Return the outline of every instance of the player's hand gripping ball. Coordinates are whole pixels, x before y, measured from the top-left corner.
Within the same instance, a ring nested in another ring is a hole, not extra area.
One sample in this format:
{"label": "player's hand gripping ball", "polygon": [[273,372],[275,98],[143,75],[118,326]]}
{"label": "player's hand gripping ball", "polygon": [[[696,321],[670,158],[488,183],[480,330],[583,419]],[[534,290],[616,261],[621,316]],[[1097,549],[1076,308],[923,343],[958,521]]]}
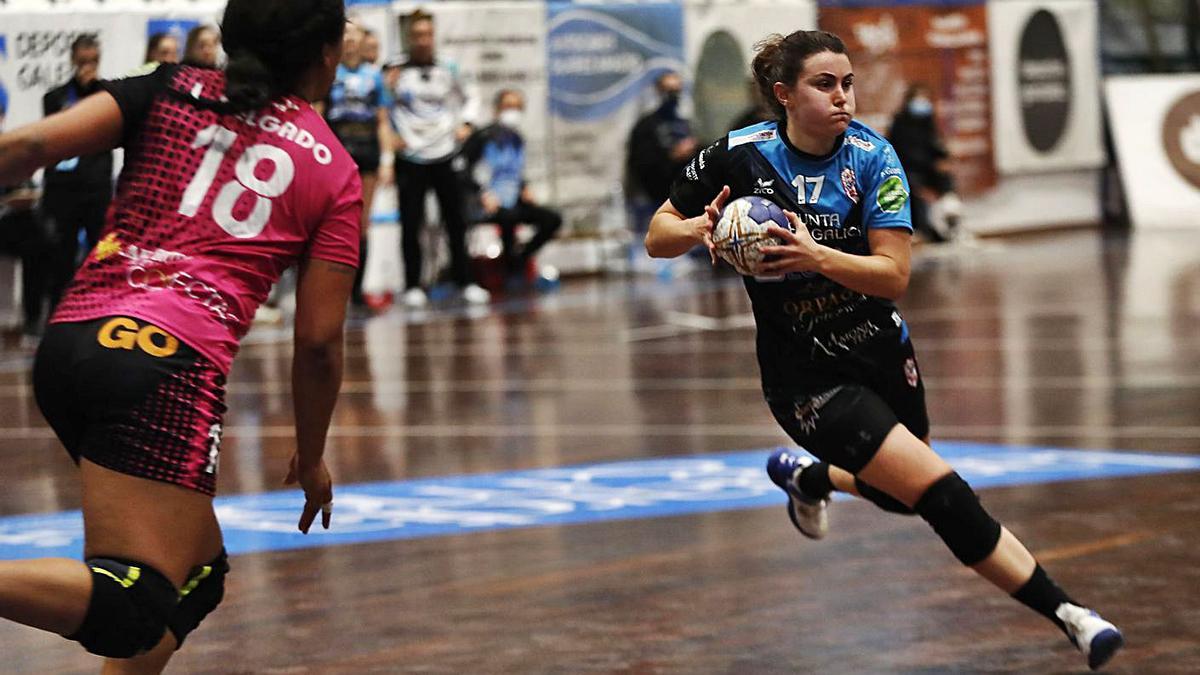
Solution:
{"label": "player's hand gripping ball", "polygon": [[731,265],[739,274],[752,276],[764,256],[760,249],[764,246],[779,245],[784,242],[768,234],[768,227],[772,225],[791,230],[789,222],[782,208],[770,200],[759,197],[742,197],[731,202],[726,206],[712,233],[712,239],[717,255]]}

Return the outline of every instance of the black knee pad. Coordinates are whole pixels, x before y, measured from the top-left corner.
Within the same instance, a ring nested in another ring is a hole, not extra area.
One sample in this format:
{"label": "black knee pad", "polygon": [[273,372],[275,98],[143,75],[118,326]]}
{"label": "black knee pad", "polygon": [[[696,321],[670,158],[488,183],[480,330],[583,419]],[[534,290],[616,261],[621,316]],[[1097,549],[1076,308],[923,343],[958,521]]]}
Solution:
{"label": "black knee pad", "polygon": [[85,561],[92,573],[93,585],[90,603],[84,620],[78,631],[66,638],[79,642],[90,652],[100,656],[116,658],[129,658],[153,649],[163,637],[168,621],[178,601],[178,594],[172,583],[156,569],[136,561],[107,558],[90,558]]}
{"label": "black knee pad", "polygon": [[957,473],[951,473],[935,482],[924,494],[915,506],[916,512],[929,523],[963,565],[972,566],[986,559],[995,549],[1001,535],[1001,525],[988,514],[971,488]]}
{"label": "black knee pad", "polygon": [[864,482],[856,476],[855,481],[855,486],[861,497],[873,503],[882,510],[892,513],[904,515],[915,515],[915,510],[880,490]]}
{"label": "black knee pad", "polygon": [[198,627],[202,620],[218,606],[223,599],[225,580],[229,567],[226,553],[223,549],[219,556],[206,564],[193,568],[189,573],[188,579],[180,593],[180,600],[167,624],[178,642],[177,648],[182,646],[187,636]]}

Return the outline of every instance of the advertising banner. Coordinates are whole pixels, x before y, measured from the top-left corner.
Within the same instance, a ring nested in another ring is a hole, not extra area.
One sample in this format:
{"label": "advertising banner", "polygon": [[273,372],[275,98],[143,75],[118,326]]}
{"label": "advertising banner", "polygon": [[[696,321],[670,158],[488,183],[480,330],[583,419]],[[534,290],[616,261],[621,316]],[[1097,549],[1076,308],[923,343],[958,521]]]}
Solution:
{"label": "advertising banner", "polygon": [[1008,173],[1101,167],[1106,160],[1102,144],[1097,41],[1097,8],[1094,0],[1005,0],[988,3],[988,24],[993,83],[995,156],[999,172]]}
{"label": "advertising banner", "polygon": [[[5,126],[10,129],[42,118],[42,98],[46,92],[66,82],[71,76],[70,45],[80,35],[91,35],[100,40],[102,54],[99,71],[102,77],[114,77],[140,63],[145,48],[144,23],[134,28],[116,14],[56,11],[26,14],[20,13],[4,13],[0,22],[0,90],[6,91],[8,100]],[[130,32],[136,36],[131,41]]]}
{"label": "advertising banner", "polygon": [[1134,225],[1139,228],[1200,228],[1200,74],[1145,76],[1117,76],[1106,78],[1105,89],[1109,114],[1126,199]]}
{"label": "advertising banner", "polygon": [[7,113],[5,123],[8,129],[42,118],[42,98],[46,92],[66,82],[73,75],[70,60],[70,45],[80,35],[92,35],[100,41],[101,57],[99,71],[102,78],[119,78],[142,64],[149,35],[159,31],[177,33],[182,47],[185,28],[201,21],[213,23],[220,12],[215,4],[198,4],[197,8],[182,12],[45,10],[34,13],[8,11],[0,12],[0,92],[0,99],[7,97]]}
{"label": "advertising banner", "polygon": [[997,179],[993,154],[990,76],[986,6],[980,2],[945,0],[934,5],[908,3],[886,6],[828,6],[822,5],[819,15],[819,27],[841,35],[850,51],[856,77],[858,119],[882,133],[887,132],[909,86],[920,83],[929,87],[934,94],[937,124],[954,161],[950,163],[960,194],[976,195],[995,185]]}
{"label": "advertising banner", "polygon": [[548,5],[547,40],[547,64],[549,72],[549,104],[553,138],[550,165],[555,177],[555,196],[567,207],[566,217],[573,227],[584,230],[622,221],[614,218],[613,193],[623,180],[627,140],[632,127],[654,97],[653,82],[662,72],[675,71],[688,75],[684,52],[682,4],[672,2],[581,4],[553,2]]}

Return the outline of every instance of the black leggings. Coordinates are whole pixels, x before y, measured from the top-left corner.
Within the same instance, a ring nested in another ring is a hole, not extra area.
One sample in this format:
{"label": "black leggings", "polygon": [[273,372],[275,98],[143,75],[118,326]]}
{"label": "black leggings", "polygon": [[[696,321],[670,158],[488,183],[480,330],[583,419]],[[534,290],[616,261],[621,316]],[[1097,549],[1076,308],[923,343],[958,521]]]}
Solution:
{"label": "black leggings", "polygon": [[82,228],[86,233],[87,250],[82,252],[85,257],[99,240],[103,229],[110,200],[108,195],[48,195],[43,200],[46,216],[52,221],[49,228],[53,237],[50,264],[49,294],[52,307],[57,304],[63,293],[70,284],[80,263],[79,233]]}
{"label": "black leggings", "polygon": [[[553,238],[562,225],[562,216],[550,209],[522,200],[510,208],[501,208],[492,218],[500,228],[505,257],[510,273],[519,272],[538,250]],[[518,224],[529,224],[535,228],[535,236],[518,251],[516,245],[515,233]]]}
{"label": "black leggings", "polygon": [[435,191],[448,239],[451,261],[451,279],[459,287],[468,285],[471,281],[466,243],[466,225],[463,209],[463,196],[457,175],[449,160],[424,165],[397,159],[395,166],[402,233],[402,247],[405,269],[405,284],[408,289],[421,287],[422,256],[420,236],[426,220],[425,199],[430,187]]}
{"label": "black leggings", "polygon": [[0,218],[0,253],[20,257],[22,273],[22,298],[23,330],[28,333],[36,333],[41,329],[43,307],[49,281],[50,269],[45,261],[50,249],[38,217],[32,210],[6,214]]}

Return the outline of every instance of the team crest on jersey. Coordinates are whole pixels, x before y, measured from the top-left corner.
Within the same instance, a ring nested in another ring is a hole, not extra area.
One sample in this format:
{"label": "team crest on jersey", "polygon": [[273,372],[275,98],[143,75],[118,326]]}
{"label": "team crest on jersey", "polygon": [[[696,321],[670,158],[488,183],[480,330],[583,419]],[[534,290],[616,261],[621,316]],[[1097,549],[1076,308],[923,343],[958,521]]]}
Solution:
{"label": "team crest on jersey", "polygon": [[852,202],[857,204],[859,200],[859,195],[856,184],[856,175],[851,167],[844,167],[840,175],[842,186],[845,193]]}
{"label": "team crest on jersey", "polygon": [[904,364],[904,371],[907,382],[911,388],[917,388],[919,381],[919,374],[915,360],[916,359],[909,357]]}
{"label": "team crest on jersey", "polygon": [[865,151],[870,152],[874,150],[876,146],[872,142],[857,136],[846,135],[846,142],[847,142]]}

